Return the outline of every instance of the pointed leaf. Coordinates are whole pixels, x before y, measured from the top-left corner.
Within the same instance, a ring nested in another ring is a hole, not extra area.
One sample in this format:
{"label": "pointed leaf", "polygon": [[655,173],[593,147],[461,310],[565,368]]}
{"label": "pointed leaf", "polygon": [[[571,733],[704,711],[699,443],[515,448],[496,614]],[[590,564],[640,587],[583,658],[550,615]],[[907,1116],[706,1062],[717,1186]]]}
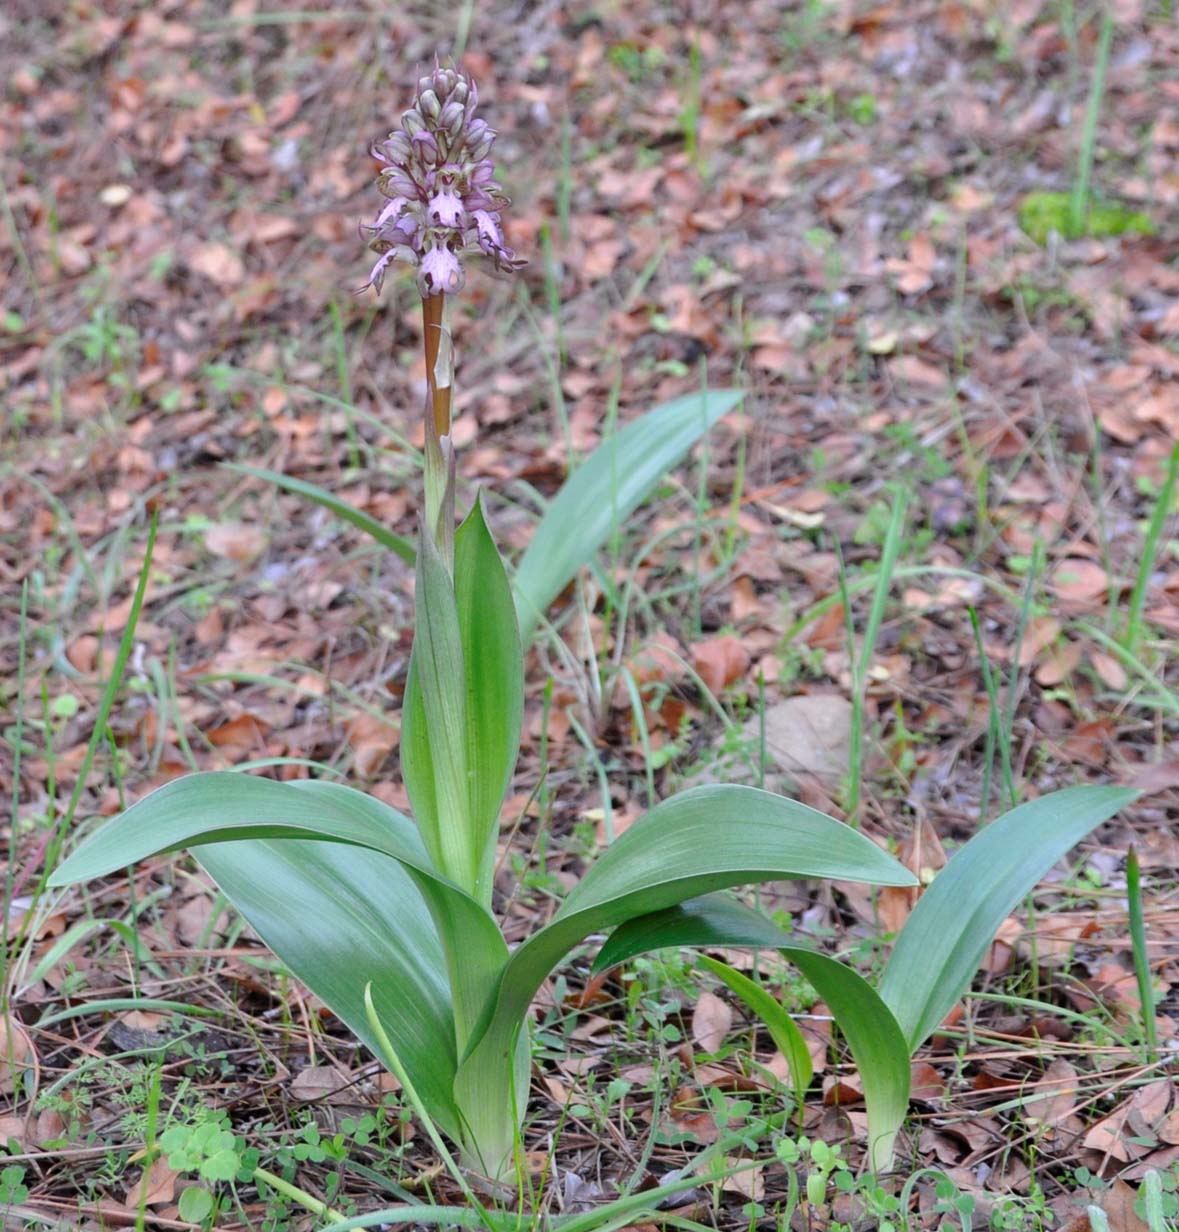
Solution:
{"label": "pointed leaf", "polygon": [[475,893],[479,901],[490,904],[500,810],[518,755],[523,706],[523,659],[511,587],[499,553],[486,526],[479,499],[456,534],[454,586],[466,684],[466,738],[470,765],[469,790],[473,845],[482,853]]}
{"label": "pointed leaf", "polygon": [[378,521],[327,490],[317,485],[266,469],[237,463],[226,463],[227,468],[262,479],[294,494],[304,496],[350,523],[408,563],[413,565],[416,555],[415,548],[409,540],[389,530]]}
{"label": "pointed leaf", "polygon": [[[797,945],[793,938],[756,912],[725,896],[710,896],[625,923],[613,935],[594,966],[611,965],[637,953],[673,945],[716,948],[751,946],[777,949],[809,979],[827,1005],[848,1042],[860,1073],[869,1119],[870,1156],[872,1171],[886,1171],[891,1165],[895,1139],[908,1107],[910,1076],[909,1052],[899,1025],[881,999],[854,970],[825,955]],[[789,1022],[796,1035],[797,1028],[769,993],[722,963],[704,957],[702,961],[771,1026]],[[804,1071],[809,1082],[809,1054],[803,1071],[791,1073],[797,1083]]]}
{"label": "pointed leaf", "polygon": [[528,641],[535,625],[556,596],[638,506],[650,490],[719,419],[738,404],[744,395],[734,390],[711,390],[683,396],[649,411],[603,442],[594,453],[573,472],[546,510],[515,572],[516,603],[522,637]]}
{"label": "pointed leaf", "polygon": [[921,897],[900,934],[881,980],[880,994],[900,1024],[913,1051],[938,1027],[968,986],[1002,922],[1054,864],[1078,841],[1138,796],[1136,791],[1113,787],[1076,787],[1065,789],[1018,806],[980,831],[956,853]]}
{"label": "pointed leaf", "polygon": [[424,531],[420,540],[415,599],[415,633],[402,717],[402,774],[422,838],[436,869],[471,893],[474,889],[483,857],[475,847],[470,807],[470,772],[467,715],[468,704],[462,640],[453,580],[429,533]]}

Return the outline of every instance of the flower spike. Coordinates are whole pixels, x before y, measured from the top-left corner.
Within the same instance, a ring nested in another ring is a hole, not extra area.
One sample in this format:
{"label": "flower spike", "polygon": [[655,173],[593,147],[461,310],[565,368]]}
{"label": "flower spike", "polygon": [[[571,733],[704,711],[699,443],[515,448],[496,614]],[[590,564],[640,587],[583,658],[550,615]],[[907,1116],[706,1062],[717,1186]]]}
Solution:
{"label": "flower spike", "polygon": [[464,258],[484,256],[500,271],[513,272],[525,264],[505,242],[500,222],[501,211],[511,203],[494,177],[494,165],[489,156],[496,134],[475,112],[478,94],[474,81],[456,68],[443,68],[436,62],[433,72],[419,79],[414,105],[401,116],[401,127],[370,148],[375,159],[383,165],[376,184],[388,201],[372,224],[362,225],[370,237],[369,247],[379,255],[366,284],[380,290],[388,265],[397,259],[415,266],[418,287],[423,298],[459,292],[465,281]]}

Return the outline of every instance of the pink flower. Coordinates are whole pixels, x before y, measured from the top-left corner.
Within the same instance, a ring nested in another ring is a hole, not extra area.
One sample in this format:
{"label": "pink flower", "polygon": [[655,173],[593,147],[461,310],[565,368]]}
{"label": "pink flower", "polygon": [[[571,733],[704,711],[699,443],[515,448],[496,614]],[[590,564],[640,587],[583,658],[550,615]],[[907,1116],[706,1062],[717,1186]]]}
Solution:
{"label": "pink flower", "polygon": [[510,272],[524,265],[505,244],[499,213],[510,201],[494,178],[494,164],[488,156],[496,134],[475,112],[478,96],[474,83],[460,71],[435,65],[433,72],[419,79],[414,105],[402,115],[401,127],[370,148],[382,167],[376,186],[389,200],[372,224],[365,224],[372,249],[380,255],[367,284],[379,290],[387,267],[395,259],[415,265],[418,286],[424,296],[458,292],[466,279],[461,258],[467,255],[485,256],[501,271]]}
{"label": "pink flower", "polygon": [[439,225],[451,228],[460,227],[465,211],[463,203],[459,196],[453,191],[444,189],[433,196],[428,202],[427,211],[431,219]]}
{"label": "pink flower", "polygon": [[456,254],[439,242],[422,257],[419,264],[418,281],[419,288],[425,296],[442,293],[453,294],[460,291],[465,281],[465,274]]}

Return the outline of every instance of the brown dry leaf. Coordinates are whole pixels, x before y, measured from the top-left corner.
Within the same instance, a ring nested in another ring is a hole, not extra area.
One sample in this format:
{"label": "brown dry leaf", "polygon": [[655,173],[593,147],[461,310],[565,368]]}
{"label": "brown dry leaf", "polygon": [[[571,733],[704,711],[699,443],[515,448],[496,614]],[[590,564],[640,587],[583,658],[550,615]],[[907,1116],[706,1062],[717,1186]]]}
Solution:
{"label": "brown dry leaf", "polygon": [[96,664],[99,645],[98,637],[88,634],[84,634],[73,641],[66,649],[66,658],[80,673],[89,674],[93,672]]}
{"label": "brown dry leaf", "polygon": [[947,1089],[945,1082],[938,1070],[933,1065],[923,1061],[914,1061],[911,1065],[911,1075],[910,1098],[922,1101],[934,1101],[944,1097]]}
{"label": "brown dry leaf", "polygon": [[372,714],[361,712],[348,723],[349,742],[353,750],[355,768],[361,777],[370,778],[376,774],[387,757],[399,745],[400,735],[398,728]]}
{"label": "brown dry leaf", "polygon": [[936,261],[936,252],[930,237],[925,234],[917,234],[910,240],[908,259],[892,258],[885,262],[885,268],[896,277],[896,287],[904,295],[915,295],[929,289],[933,284],[933,272]]}
{"label": "brown dry leaf", "polygon": [[946,388],[950,379],[945,371],[918,357],[909,355],[899,357],[889,362],[889,370],[893,380],[897,385],[918,387],[930,391],[940,390]]}
{"label": "brown dry leaf", "polygon": [[750,1201],[759,1202],[764,1198],[765,1190],[764,1171],[763,1166],[749,1167],[750,1160],[733,1157],[726,1157],[724,1163],[725,1169],[746,1166],[746,1169],[729,1176],[722,1182],[722,1189],[742,1196]]}
{"label": "brown dry leaf", "polygon": [[1119,1105],[1113,1112],[1091,1127],[1084,1137],[1084,1146],[1123,1163],[1128,1163],[1150,1153],[1155,1147],[1155,1126],[1163,1122],[1173,1092],[1170,1080],[1162,1079],[1141,1088]]}
{"label": "brown dry leaf", "polygon": [[841,1107],[850,1104],[861,1103],[864,1099],[862,1079],[854,1071],[838,1075],[830,1075],[824,1078],[823,1087],[823,1102],[825,1106]]}
{"label": "brown dry leaf", "polygon": [[1082,648],[1079,643],[1067,641],[1063,644],[1050,646],[1046,649],[1035,671],[1035,679],[1042,687],[1055,687],[1071,677],[1082,657]]}
{"label": "brown dry leaf", "polygon": [[316,1065],[306,1067],[297,1074],[289,1086],[290,1093],[294,1099],[305,1102],[325,1100],[331,1101],[331,1097],[352,1088],[355,1080],[353,1075],[341,1072],[337,1067],[330,1065]]}
{"label": "brown dry leaf", "polygon": [[1090,652],[1090,661],[1096,674],[1107,687],[1117,692],[1124,690],[1128,682],[1128,676],[1120,661],[1113,656],[1101,651],[1094,650]]}
{"label": "brown dry leaf", "polygon": [[208,278],[219,286],[224,287],[236,286],[243,281],[245,274],[244,264],[239,256],[225,244],[211,240],[196,250],[190,258],[188,263],[192,269]]}
{"label": "brown dry leaf", "polygon": [[[1106,1215],[1111,1232],[1150,1232],[1149,1225],[1134,1211],[1138,1195],[1137,1191],[1121,1179],[1116,1179],[1110,1189],[1099,1197],[1097,1204]],[[1086,1215],[1082,1227],[1087,1232],[1092,1227]]]}
{"label": "brown dry leaf", "polygon": [[720,695],[724,689],[742,677],[748,669],[750,662],[749,652],[742,641],[732,636],[722,636],[691,645],[692,665],[709,690],[715,695]]}
{"label": "brown dry leaf", "polygon": [[632,655],[629,666],[636,683],[640,685],[657,682],[673,682],[682,678],[685,672],[683,649],[669,633],[660,631]]}
{"label": "brown dry leaf", "polygon": [[233,762],[265,753],[265,734],[270,729],[264,721],[249,714],[242,714],[221,724],[205,733],[210,743],[221,751],[226,760]]}
{"label": "brown dry leaf", "polygon": [[[937,833],[926,819],[913,828],[898,850],[899,860],[926,885],[946,864],[947,858]],[[881,923],[888,932],[899,932],[916,904],[921,892],[919,886],[905,887],[884,887],[878,892],[877,905]]]}
{"label": "brown dry leaf", "polygon": [[704,990],[700,995],[693,1011],[691,1025],[692,1037],[702,1050],[711,1053],[719,1052],[732,1025],[732,1009],[724,1000],[710,992]]}
{"label": "brown dry leaf", "polygon": [[1050,1126],[1056,1125],[1072,1113],[1078,1101],[1078,1074],[1072,1064],[1063,1058],[1057,1058],[1049,1065],[1042,1078],[1035,1086],[1036,1093],[1025,1101],[1021,1114],[1028,1124]]}
{"label": "brown dry leaf", "polygon": [[[824,783],[837,784],[847,770],[850,744],[852,705],[845,697],[833,694],[811,694],[789,698],[771,706],[763,713],[767,755],[779,769],[789,774],[813,776]],[[757,737],[761,722],[754,717],[744,728],[746,734]]]}
{"label": "brown dry leaf", "polygon": [[29,1123],[23,1118],[9,1114],[1,1114],[0,1119],[0,1143],[6,1144],[11,1140],[18,1142],[22,1147],[26,1145],[30,1137]]}
{"label": "brown dry leaf", "polygon": [[15,1087],[14,1076],[23,1077],[31,1069],[34,1078],[33,1087],[35,1091],[39,1072],[38,1058],[30,1037],[24,1027],[9,1014],[0,1019],[0,1091],[7,1093],[13,1092]]}
{"label": "brown dry leaf", "polygon": [[1104,568],[1096,562],[1078,557],[1071,557],[1059,562],[1052,574],[1052,587],[1060,598],[1069,602],[1089,604],[1096,599],[1105,597],[1109,590],[1109,578]]}
{"label": "brown dry leaf", "polygon": [[691,1134],[701,1145],[710,1145],[719,1139],[719,1129],[700,1091],[694,1086],[686,1084],[677,1089],[669,1104],[666,1118],[676,1130]]}
{"label": "brown dry leaf", "polygon": [[239,523],[226,523],[210,527],[205,534],[204,539],[206,548],[214,554],[241,563],[249,563],[265,551],[268,541],[265,531],[256,526]]}
{"label": "brown dry leaf", "polygon": [[137,1209],[146,1183],[146,1194],[143,1200],[147,1206],[159,1205],[170,1202],[174,1199],[177,1180],[180,1174],[169,1167],[166,1156],[160,1155],[148,1170],[140,1172],[139,1176],[129,1185],[124,1198],[125,1205],[133,1209]]}

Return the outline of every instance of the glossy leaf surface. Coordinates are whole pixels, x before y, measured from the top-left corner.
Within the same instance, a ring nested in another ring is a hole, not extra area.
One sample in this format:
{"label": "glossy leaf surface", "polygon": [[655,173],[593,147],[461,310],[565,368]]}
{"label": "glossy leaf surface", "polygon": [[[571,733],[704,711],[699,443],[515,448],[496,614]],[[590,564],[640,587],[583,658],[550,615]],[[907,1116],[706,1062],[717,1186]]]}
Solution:
{"label": "glossy leaf surface", "polygon": [[1062,790],[1016,807],[980,831],[954,855],[923,894],[900,933],[881,980],[880,995],[893,1012],[913,1051],[935,1030],[967,988],[1003,921],[1063,855],[1097,826],[1135,799],[1135,791],[1114,787],[1076,787]]}

